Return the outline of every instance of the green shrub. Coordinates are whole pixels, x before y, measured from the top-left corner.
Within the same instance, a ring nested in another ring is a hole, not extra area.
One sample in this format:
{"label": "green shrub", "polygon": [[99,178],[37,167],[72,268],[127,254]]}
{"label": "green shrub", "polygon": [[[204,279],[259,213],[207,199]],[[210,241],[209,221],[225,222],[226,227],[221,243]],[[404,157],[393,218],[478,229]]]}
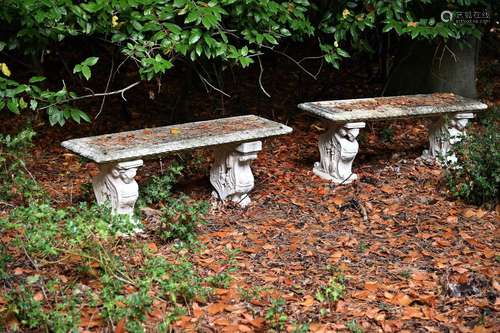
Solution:
{"label": "green shrub", "polygon": [[271,299],[271,305],[267,310],[265,315],[265,319],[270,328],[279,332],[284,331],[286,324],[288,320],[288,317],[285,311],[286,309],[286,302],[282,297],[277,299]]}
{"label": "green shrub", "polygon": [[44,196],[44,191],[35,180],[27,168],[24,161],[28,154],[28,149],[32,147],[32,140],[36,133],[30,128],[26,128],[15,135],[4,135],[0,133],[0,199],[7,201],[15,198],[19,198],[25,202],[29,202],[41,200]]}
{"label": "green shrub", "polygon": [[344,294],[346,290],[345,282],[345,278],[342,274],[338,274],[338,275],[330,279],[327,285],[322,285],[315,295],[316,299],[320,302],[326,302],[331,305],[333,303],[338,301]]}
{"label": "green shrub", "polygon": [[488,116],[482,119],[482,126],[476,131],[470,131],[468,134],[461,142],[454,145],[453,150],[458,159],[457,163],[448,166],[445,171],[447,183],[452,195],[469,203],[480,205],[485,204],[494,206],[498,201],[500,182],[500,131],[499,120],[500,109],[496,108],[488,113]]}
{"label": "green shrub", "polygon": [[208,212],[208,203],[204,201],[196,201],[190,200],[186,195],[182,195],[177,198],[169,198],[165,206],[161,208],[162,213],[160,235],[164,240],[172,240],[177,239],[183,242],[192,243],[196,241],[196,230],[199,225],[204,222],[203,216]]}
{"label": "green shrub", "polygon": [[142,191],[140,198],[141,202],[147,204],[152,204],[156,203],[163,202],[170,198],[172,189],[175,183],[182,174],[183,166],[176,163],[172,163],[166,171],[166,172],[159,176],[153,176],[148,182]]}
{"label": "green shrub", "polygon": [[31,203],[28,207],[17,207],[11,211],[8,217],[0,220],[0,228],[19,231],[15,241],[18,246],[24,248],[30,256],[40,259],[56,256],[62,253],[78,252],[83,248],[95,249],[95,241],[104,241],[108,238],[123,233],[129,233],[137,225],[126,217],[111,215],[111,209],[103,205],[95,205],[89,206],[85,203],[64,209],[57,209],[46,203]]}
{"label": "green shrub", "polygon": [[[73,297],[62,296],[58,295],[59,301],[51,310],[44,307],[43,301],[37,300],[33,292],[35,290],[28,281],[27,284],[21,286],[7,294],[8,308],[8,312],[15,314],[23,327],[34,329],[44,329],[44,331],[58,333],[78,332],[78,328],[80,320],[80,315],[78,307],[78,300]],[[46,295],[55,296],[49,293]]]}

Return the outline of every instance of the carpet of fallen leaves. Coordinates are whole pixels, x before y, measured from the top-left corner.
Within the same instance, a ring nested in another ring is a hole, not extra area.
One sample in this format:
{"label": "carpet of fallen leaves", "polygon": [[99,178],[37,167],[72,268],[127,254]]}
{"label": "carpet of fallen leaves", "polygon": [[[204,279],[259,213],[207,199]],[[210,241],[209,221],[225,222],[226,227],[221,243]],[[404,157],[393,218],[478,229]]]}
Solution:
{"label": "carpet of fallen leaves", "polygon": [[[252,193],[253,204],[245,209],[213,201],[207,224],[199,228],[199,238],[204,247],[202,253],[192,253],[192,261],[206,271],[217,273],[226,270],[227,249],[239,249],[236,259],[237,270],[228,289],[215,289],[215,297],[206,304],[194,302],[189,315],[182,318],[174,324],[179,331],[223,332],[264,332],[269,328],[264,319],[271,298],[284,298],[290,331],[292,322],[309,323],[311,332],[349,331],[346,324],[353,320],[366,332],[495,332],[500,328],[498,313],[500,303],[498,211],[483,209],[452,200],[446,192],[441,168],[436,165],[427,165],[417,157],[426,144],[426,131],[423,121],[390,123],[394,134],[392,142],[385,142],[379,137],[380,127],[369,126],[361,137],[361,149],[353,169],[361,179],[349,185],[336,186],[320,179],[312,173],[312,164],[318,159],[317,138],[323,130],[321,122],[312,118],[298,117],[291,125],[296,131],[291,135],[265,141],[263,150],[253,165],[257,185]],[[38,149],[34,154],[37,164],[33,172],[49,191],[56,202],[66,205],[79,199],[79,185],[88,182],[96,170],[96,164],[83,162],[53,142],[42,151]],[[211,155],[208,150],[199,150],[194,154],[205,162],[194,166],[190,162],[178,189],[198,199],[209,200],[211,189],[207,178]],[[321,310],[330,307],[316,300],[315,293],[339,272],[346,276],[346,292],[342,299],[334,303],[329,314]],[[133,241],[146,244],[158,254],[174,260],[176,255],[170,251],[171,244],[161,243],[155,236],[153,225],[146,221],[147,233]],[[139,171],[138,179],[141,184],[150,176],[159,172],[160,162],[152,160]],[[99,322],[94,313],[82,315],[89,331],[99,331]],[[149,314],[152,322],[161,316],[162,308],[158,307]]]}

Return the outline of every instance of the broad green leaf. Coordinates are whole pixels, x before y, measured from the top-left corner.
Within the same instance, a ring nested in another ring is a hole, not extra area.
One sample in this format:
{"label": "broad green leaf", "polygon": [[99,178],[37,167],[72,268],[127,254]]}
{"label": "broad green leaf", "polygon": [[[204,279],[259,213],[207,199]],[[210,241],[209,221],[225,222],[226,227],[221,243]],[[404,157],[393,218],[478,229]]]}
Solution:
{"label": "broad green leaf", "polygon": [[45,80],[46,78],[42,76],[35,76],[31,78],[30,77],[29,83],[35,83],[40,82]]}
{"label": "broad green leaf", "polygon": [[195,30],[192,30],[189,40],[189,44],[191,45],[196,43],[201,38],[202,34],[201,30],[197,29],[193,29]]}
{"label": "broad green leaf", "polygon": [[82,72],[83,76],[87,79],[85,80],[89,80],[91,76],[91,72],[90,68],[86,66],[82,66]]}

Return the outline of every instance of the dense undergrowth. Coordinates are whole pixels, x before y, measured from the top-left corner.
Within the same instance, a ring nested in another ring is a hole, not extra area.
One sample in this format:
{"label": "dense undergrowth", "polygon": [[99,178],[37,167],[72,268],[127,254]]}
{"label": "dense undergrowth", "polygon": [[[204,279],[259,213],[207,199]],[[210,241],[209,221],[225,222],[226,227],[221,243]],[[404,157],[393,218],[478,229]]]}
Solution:
{"label": "dense undergrowth", "polygon": [[[102,320],[109,328],[121,325],[128,332],[142,332],[153,325],[158,332],[169,331],[170,324],[181,315],[186,313],[186,309],[193,300],[206,301],[211,294],[212,287],[227,285],[231,278],[227,272],[216,275],[202,274],[190,261],[188,253],[200,249],[196,239],[196,229],[207,209],[206,203],[193,201],[184,195],[175,197],[170,190],[182,168],[174,166],[161,176],[154,177],[143,193],[144,202],[161,207],[161,230],[158,234],[159,242],[165,243],[175,240],[171,249],[177,254],[174,263],[156,254],[155,248],[128,237],[138,226],[127,218],[111,215],[109,207],[83,203],[68,207],[56,207],[31,176],[23,161],[31,144],[34,132],[28,129],[15,136],[1,137],[1,199],[3,204],[11,206],[8,215],[0,219],[2,243],[0,250],[0,279],[4,290],[9,290],[1,297],[0,316],[0,329],[14,331],[77,332],[85,313],[99,313],[97,320]],[[152,325],[147,314],[160,304],[164,311],[161,319]]]}
{"label": "dense undergrowth", "polygon": [[464,137],[464,139],[453,147],[454,152],[458,158],[458,165],[451,165],[446,170],[446,175],[447,183],[452,195],[469,203],[480,205],[485,204],[493,207],[498,201],[500,189],[500,110],[497,106],[480,118],[480,125],[475,130]]}

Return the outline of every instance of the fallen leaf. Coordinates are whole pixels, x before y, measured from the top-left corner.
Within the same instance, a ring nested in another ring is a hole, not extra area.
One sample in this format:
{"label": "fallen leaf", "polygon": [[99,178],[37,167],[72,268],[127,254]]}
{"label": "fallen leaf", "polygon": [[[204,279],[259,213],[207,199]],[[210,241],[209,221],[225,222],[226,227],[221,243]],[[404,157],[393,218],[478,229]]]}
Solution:
{"label": "fallen leaf", "polygon": [[126,318],[122,318],[117,324],[115,329],[115,333],[124,333],[126,332],[125,327],[126,322]]}
{"label": "fallen leaf", "polygon": [[313,305],[315,301],[314,299],[315,298],[310,295],[306,295],[304,298],[306,299],[302,302],[300,304],[306,307],[309,307]]}
{"label": "fallen leaf", "polygon": [[400,293],[398,293],[391,299],[391,303],[404,306],[407,306],[411,304],[413,300],[412,301],[411,297],[406,294]]}
{"label": "fallen leaf", "polygon": [[158,250],[157,245],[154,243],[148,243],[147,245],[148,249],[152,251],[154,253],[156,253]]}
{"label": "fallen leaf", "polygon": [[221,312],[225,310],[226,304],[222,303],[216,303],[209,305],[207,308],[207,312],[211,315],[213,315]]}
{"label": "fallen leaf", "polygon": [[44,298],[44,296],[42,292],[37,292],[33,297],[34,300],[39,302],[43,300]]}
{"label": "fallen leaf", "polygon": [[239,324],[238,327],[239,331],[244,332],[254,332],[252,331],[254,330],[249,327],[245,325],[241,324]]}
{"label": "fallen leaf", "polygon": [[265,321],[264,318],[260,317],[256,317],[256,318],[250,321],[248,323],[257,328],[261,328],[263,325]]}
{"label": "fallen leaf", "polygon": [[364,285],[364,288],[369,291],[375,291],[379,289],[379,285],[378,282],[374,281],[366,281]]}
{"label": "fallen leaf", "polygon": [[385,184],[386,185],[383,185],[379,188],[384,192],[390,194],[394,193],[395,191],[393,187],[389,185]]}

